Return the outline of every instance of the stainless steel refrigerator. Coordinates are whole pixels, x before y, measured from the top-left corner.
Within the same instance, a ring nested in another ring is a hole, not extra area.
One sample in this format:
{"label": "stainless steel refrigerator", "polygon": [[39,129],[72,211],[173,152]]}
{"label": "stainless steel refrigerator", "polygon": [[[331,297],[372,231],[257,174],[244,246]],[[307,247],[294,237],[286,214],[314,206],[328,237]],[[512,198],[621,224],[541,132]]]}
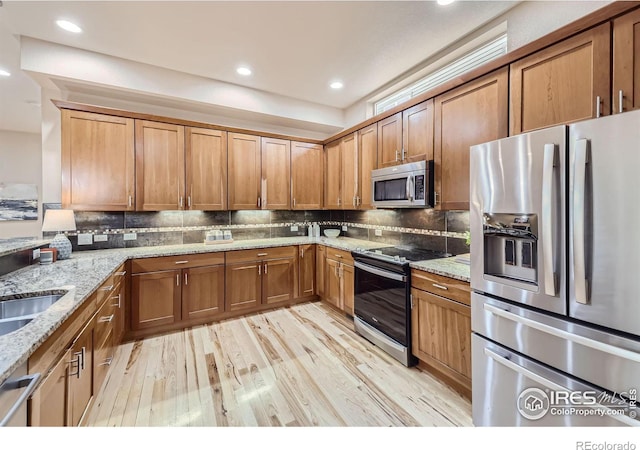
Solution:
{"label": "stainless steel refrigerator", "polygon": [[472,398],[473,420],[476,426],[605,426],[640,425],[636,396],[640,387],[640,232],[635,229],[640,226],[640,110],[563,126],[553,127],[471,147],[471,212],[472,364]]}

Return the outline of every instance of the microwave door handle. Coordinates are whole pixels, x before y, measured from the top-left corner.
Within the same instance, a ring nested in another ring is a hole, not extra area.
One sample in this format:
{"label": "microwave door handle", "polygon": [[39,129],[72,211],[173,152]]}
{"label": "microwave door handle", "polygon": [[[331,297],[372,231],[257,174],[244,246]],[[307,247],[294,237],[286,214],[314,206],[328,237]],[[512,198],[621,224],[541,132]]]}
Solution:
{"label": "microwave door handle", "polygon": [[414,198],[413,191],[413,175],[409,175],[407,178],[406,187],[406,199],[411,202],[413,202]]}

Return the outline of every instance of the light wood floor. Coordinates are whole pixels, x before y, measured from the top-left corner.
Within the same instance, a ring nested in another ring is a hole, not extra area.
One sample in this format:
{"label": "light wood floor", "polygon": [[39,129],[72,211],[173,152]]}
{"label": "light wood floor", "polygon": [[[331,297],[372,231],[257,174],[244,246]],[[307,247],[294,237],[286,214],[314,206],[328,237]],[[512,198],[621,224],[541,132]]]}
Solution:
{"label": "light wood floor", "polygon": [[471,403],[428,373],[401,365],[352,331],[353,327],[346,318],[321,303],[307,303],[301,305],[185,330],[121,345],[102,391],[97,396],[86,423],[93,426],[436,426],[471,426]]}

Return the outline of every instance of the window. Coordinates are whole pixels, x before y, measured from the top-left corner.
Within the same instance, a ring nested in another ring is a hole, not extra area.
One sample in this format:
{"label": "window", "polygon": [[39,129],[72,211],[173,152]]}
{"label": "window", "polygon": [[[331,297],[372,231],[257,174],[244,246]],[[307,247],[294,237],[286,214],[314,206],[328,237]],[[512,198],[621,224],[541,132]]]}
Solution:
{"label": "window", "polygon": [[506,33],[488,43],[470,52],[451,63],[439,69],[422,79],[386,97],[375,103],[374,114],[377,115],[398,105],[416,96],[448,81],[449,80],[480,66],[507,53],[507,37]]}

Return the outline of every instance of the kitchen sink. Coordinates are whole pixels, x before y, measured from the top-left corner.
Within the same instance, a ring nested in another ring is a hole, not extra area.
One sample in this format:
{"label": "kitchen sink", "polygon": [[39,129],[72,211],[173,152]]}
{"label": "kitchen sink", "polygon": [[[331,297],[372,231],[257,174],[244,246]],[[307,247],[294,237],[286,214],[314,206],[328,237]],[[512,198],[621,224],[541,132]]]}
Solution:
{"label": "kitchen sink", "polygon": [[33,320],[38,314],[44,311],[65,295],[63,294],[51,294],[43,295],[39,294],[34,296],[19,298],[14,298],[3,300],[0,299],[0,336],[13,332],[23,327]]}

